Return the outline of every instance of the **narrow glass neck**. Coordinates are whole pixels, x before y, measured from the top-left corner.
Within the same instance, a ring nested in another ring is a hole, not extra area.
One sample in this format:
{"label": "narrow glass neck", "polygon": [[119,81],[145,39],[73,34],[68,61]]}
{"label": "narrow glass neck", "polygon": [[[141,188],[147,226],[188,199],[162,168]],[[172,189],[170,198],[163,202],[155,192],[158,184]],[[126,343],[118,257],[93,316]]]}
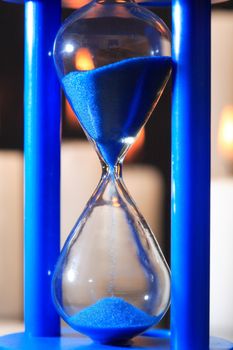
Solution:
{"label": "narrow glass neck", "polygon": [[135,3],[135,0],[96,0],[97,3],[104,4],[118,4],[131,3]]}
{"label": "narrow glass neck", "polygon": [[114,167],[110,167],[109,165],[102,161],[101,160],[102,172],[102,176],[110,176],[117,180],[122,178],[122,161],[118,162]]}

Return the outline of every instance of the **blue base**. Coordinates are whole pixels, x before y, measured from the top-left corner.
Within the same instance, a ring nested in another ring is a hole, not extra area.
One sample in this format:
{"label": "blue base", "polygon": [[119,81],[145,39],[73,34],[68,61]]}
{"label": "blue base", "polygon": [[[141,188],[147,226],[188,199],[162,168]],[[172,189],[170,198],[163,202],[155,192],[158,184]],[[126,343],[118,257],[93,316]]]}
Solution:
{"label": "blue base", "polygon": [[[46,350],[50,349],[55,350],[108,350],[112,349],[119,350],[124,350],[128,349],[137,350],[153,350],[157,349],[162,350],[170,350],[169,332],[163,331],[152,331],[147,332],[146,335],[135,338],[130,347],[114,346],[110,346],[94,343],[90,340],[88,338],[77,335],[69,335],[60,337],[48,338],[30,337],[25,335],[25,333],[20,333],[8,335],[0,337],[0,350]],[[222,339],[216,338],[211,338],[211,343],[210,350],[233,350],[233,344]]]}

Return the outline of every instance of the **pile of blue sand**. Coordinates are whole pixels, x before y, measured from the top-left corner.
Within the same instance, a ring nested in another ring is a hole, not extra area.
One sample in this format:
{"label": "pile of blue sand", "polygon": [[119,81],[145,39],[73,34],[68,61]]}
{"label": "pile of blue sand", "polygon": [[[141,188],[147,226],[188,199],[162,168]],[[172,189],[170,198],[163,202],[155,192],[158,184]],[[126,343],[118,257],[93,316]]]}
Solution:
{"label": "pile of blue sand", "polygon": [[98,148],[104,159],[111,168],[115,164],[119,155],[125,149],[126,145],[131,143],[144,123],[159,98],[165,83],[171,71],[171,57],[140,57],[125,60],[88,71],[79,71],[71,72],[65,76],[62,80],[63,87],[66,95],[84,130],[96,143]]}
{"label": "pile of blue sand", "polygon": [[107,297],[100,300],[94,304],[84,309],[78,313],[70,317],[67,321],[76,330],[88,336],[94,340],[103,343],[111,343],[128,341],[131,338],[143,332],[150,327],[156,322],[156,318],[149,315],[120,298],[116,297]]}

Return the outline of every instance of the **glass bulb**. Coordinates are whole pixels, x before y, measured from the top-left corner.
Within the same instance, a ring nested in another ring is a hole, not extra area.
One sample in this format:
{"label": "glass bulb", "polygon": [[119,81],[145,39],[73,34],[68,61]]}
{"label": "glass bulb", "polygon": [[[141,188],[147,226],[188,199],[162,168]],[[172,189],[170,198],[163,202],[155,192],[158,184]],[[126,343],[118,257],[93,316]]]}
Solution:
{"label": "glass bulb", "polygon": [[170,33],[164,23],[155,15],[131,1],[109,1],[94,1],[67,19],[57,35],[54,48],[54,61],[65,93],[89,140],[93,143],[102,164],[102,176],[100,182],[70,234],[63,248],[54,272],[52,286],[52,294],[55,305],[62,318],[74,329],[102,343],[112,343],[126,341],[158,323],[167,310],[170,300],[170,271],[153,233],[130,196],[122,179],[122,165],[124,156],[150,115],[163,91],[171,71],[170,42]]}

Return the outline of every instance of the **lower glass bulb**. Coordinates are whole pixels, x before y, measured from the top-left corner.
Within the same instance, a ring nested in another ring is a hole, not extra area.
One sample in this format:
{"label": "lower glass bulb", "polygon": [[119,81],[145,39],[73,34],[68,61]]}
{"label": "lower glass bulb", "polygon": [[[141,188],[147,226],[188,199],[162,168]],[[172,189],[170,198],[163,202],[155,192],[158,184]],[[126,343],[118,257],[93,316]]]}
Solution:
{"label": "lower glass bulb", "polygon": [[91,198],[69,237],[63,249],[55,269],[52,285],[53,299],[60,314],[71,327],[99,342],[106,343],[124,342],[158,323],[168,308],[170,299],[170,275],[168,267],[154,236],[144,219],[139,212],[129,195],[120,177],[112,175],[111,172],[106,171],[103,175],[101,182]]}

